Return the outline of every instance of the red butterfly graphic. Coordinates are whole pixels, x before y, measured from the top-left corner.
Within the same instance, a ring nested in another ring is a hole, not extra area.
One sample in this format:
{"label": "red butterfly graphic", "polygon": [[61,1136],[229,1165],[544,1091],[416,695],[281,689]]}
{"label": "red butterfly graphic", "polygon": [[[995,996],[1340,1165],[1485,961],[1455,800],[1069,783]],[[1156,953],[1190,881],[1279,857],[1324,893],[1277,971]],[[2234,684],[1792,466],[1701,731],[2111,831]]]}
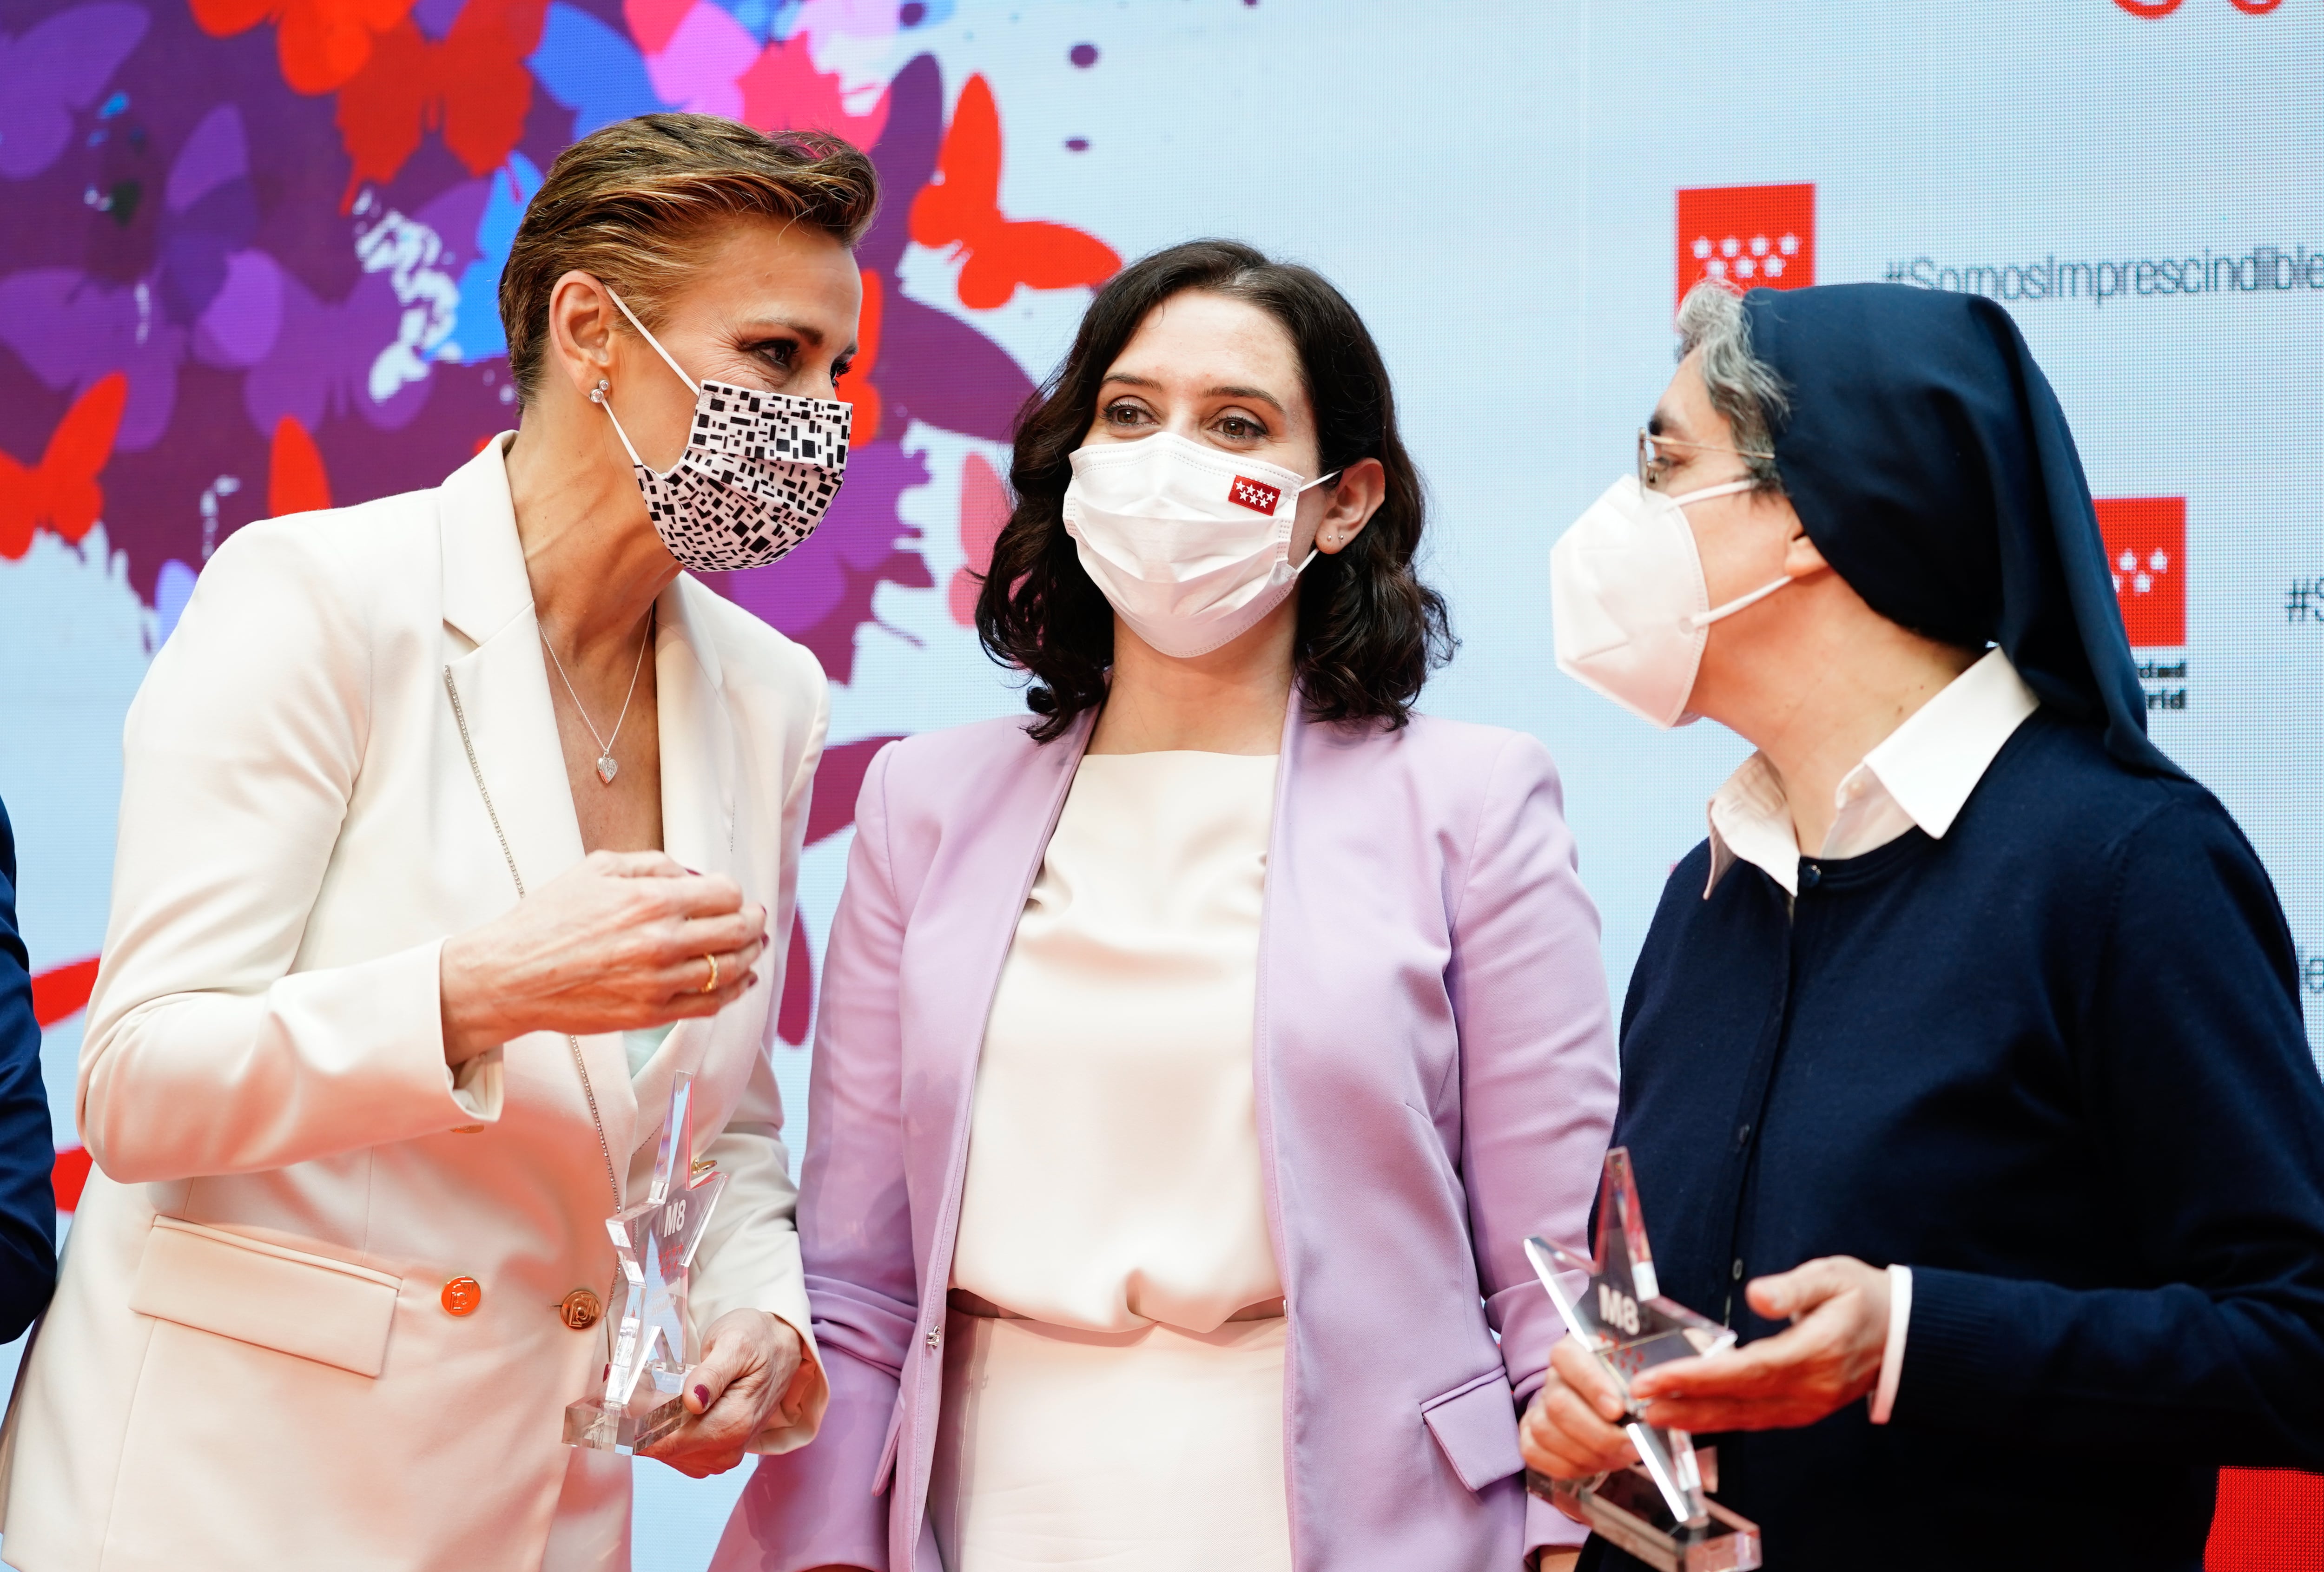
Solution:
{"label": "red butterfly graphic", "polygon": [[346,211],[362,185],[393,179],[429,130],[440,131],[447,147],[476,176],[501,166],[521,135],[531,98],[532,79],[525,62],[540,44],[548,0],[469,0],[441,42],[429,41],[408,17],[378,37],[366,64],[339,90],[337,122],[353,165],[342,210]]}
{"label": "red butterfly graphic", "polygon": [[861,274],[862,294],[856,345],[857,354],[844,376],[845,387],[835,391],[838,397],[853,405],[850,443],[860,446],[877,438],[884,409],[881,391],[871,377],[877,365],[884,313],[884,297],[881,277],[866,269]]}
{"label": "red butterfly graphic", "polygon": [[234,36],[266,21],[276,24],[279,65],[287,84],[299,94],[315,96],[335,90],[352,79],[370,60],[377,37],[403,22],[414,0],[191,0],[191,13],[198,26],[214,37]]}
{"label": "red butterfly graphic", "polygon": [[88,1006],[100,962],[97,957],[91,956],[47,970],[31,978],[31,989],[36,1024],[44,1028],[67,1019]]}
{"label": "red butterfly graphic", "polygon": [[73,1146],[57,1150],[52,1166],[52,1187],[56,1200],[56,1209],[60,1213],[69,1213],[76,1210],[93,1164],[91,1156],[84,1147]]}
{"label": "red butterfly graphic", "polygon": [[[98,967],[98,957],[89,956],[34,975],[30,981],[35,1023],[43,1028],[63,1022],[83,1009],[89,1000]],[[90,1154],[80,1145],[57,1149],[51,1168],[57,1210],[69,1213],[75,1210],[91,1167]]]}
{"label": "red butterfly graphic", "polygon": [[295,417],[285,414],[276,423],[271,444],[268,501],[268,516],[277,518],[302,512],[328,510],[332,505],[327,473],[315,441]]}
{"label": "red butterfly graphic", "polygon": [[127,395],[127,380],[115,371],[98,380],[77,399],[58,425],[37,465],[27,465],[0,452],[0,559],[19,560],[28,552],[35,528],[45,523],[69,543],[78,543],[102,514],[104,494],[97,477],[108,463]]}
{"label": "red butterfly graphic", "polygon": [[1120,268],[1120,257],[1111,248],[1085,232],[1053,222],[1008,220],[999,207],[1003,142],[996,103],[983,77],[975,74],[964,83],[940,152],[936,176],[916,198],[909,216],[912,239],[929,248],[953,247],[966,258],[956,286],[960,301],[973,309],[992,308],[1007,303],[1018,288],[1053,289],[1100,284]]}

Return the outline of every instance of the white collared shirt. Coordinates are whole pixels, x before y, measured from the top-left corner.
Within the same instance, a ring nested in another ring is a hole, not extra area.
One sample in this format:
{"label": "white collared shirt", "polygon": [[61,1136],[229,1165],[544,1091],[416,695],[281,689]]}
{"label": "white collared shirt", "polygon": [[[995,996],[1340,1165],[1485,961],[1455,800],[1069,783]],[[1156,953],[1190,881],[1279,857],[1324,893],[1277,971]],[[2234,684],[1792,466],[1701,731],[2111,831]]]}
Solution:
{"label": "white collared shirt", "polygon": [[[1844,777],[1834,793],[1837,814],[1817,856],[1831,860],[1857,857],[1887,844],[1915,826],[1933,839],[1943,839],[1996,755],[2040,702],[1998,648],[1987,652],[1911,715]],[[1763,754],[1754,753],[1720,787],[1709,803],[1711,862],[1705,899],[1738,860],[1757,866],[1796,899],[1801,850],[1781,777]],[[1887,1423],[1895,1400],[1910,1313],[1912,1282],[1910,1267],[1891,1264],[1889,1329],[1870,1413],[1873,1423]]]}

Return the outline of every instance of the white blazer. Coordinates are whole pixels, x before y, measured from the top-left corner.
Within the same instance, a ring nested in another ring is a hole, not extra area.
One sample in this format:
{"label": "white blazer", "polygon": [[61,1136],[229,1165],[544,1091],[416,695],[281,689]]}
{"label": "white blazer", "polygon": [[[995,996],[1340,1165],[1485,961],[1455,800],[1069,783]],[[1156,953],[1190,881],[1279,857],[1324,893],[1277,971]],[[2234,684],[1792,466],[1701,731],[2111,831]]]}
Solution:
{"label": "white blazer", "polygon": [[[69,1236],[60,1290],[25,1362],[0,1451],[5,1559],[22,1569],[492,1568],[626,1565],[628,1460],[562,1445],[561,1411],[600,1379],[605,1328],[569,1330],[555,1308],[570,1290],[610,1285],[610,1179],[566,1039],[539,1033],[447,1072],[441,1053],[439,942],[508,909],[518,897],[447,694],[447,667],[512,857],[533,890],[583,858],[499,440],[433,491],[247,527],[219,549],[129,711],[112,914],[80,1061],[78,1123],[97,1163]],[[697,1263],[692,1309],[697,1330],[738,1306],[769,1310],[810,1336],[770,1043],[809,795],[828,717],[824,677],[811,655],[687,576],[661,596],[657,666],[665,848],[687,867],[727,874],[772,914],[760,985],[714,1018],[680,1024],[632,1082],[618,1034],[581,1039],[611,1154],[641,1194],[676,1071],[694,1073],[696,1144],[730,1178]],[[753,1440],[761,1452],[804,1445],[821,1420],[822,1392]],[[471,1313],[452,1314],[442,1291],[461,1276],[482,1287]]]}

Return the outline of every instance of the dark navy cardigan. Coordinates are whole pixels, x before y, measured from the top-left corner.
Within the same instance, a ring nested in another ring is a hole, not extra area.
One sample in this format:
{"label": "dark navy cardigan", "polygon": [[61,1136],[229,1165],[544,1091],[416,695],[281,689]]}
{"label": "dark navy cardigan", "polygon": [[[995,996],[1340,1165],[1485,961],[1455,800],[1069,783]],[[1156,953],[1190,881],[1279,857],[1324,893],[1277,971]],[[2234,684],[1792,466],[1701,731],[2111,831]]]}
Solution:
{"label": "dark navy cardigan", "polygon": [[0,1343],[16,1338],[47,1305],[56,1282],[55,1202],[51,1177],[55,1156],[50,1114],[40,1064],[41,1033],[31,999],[28,953],[16,924],[15,904],[16,867],[13,832],[4,806],[0,806]]}
{"label": "dark navy cardigan", "polygon": [[[1707,843],[1681,862],[1667,885],[1624,1007],[1619,1142],[1631,1149],[1663,1292],[1757,1338],[1777,1329],[1748,1310],[1741,1283],[1828,1254],[1911,1266],[1915,1282],[1901,1383],[1890,1424],[1874,1428],[1862,1401],[1805,1430],[1719,1437],[1722,1501],[1761,1523],[1769,1570],[2106,1567],[2111,1572],[2199,1568],[2221,1464],[2324,1469],[2324,1092],[2301,1026],[2293,947],[2267,874],[2223,807],[2199,786],[2131,773],[2105,754],[2096,733],[2041,711],[2011,737],[1941,841],[1917,831],[1858,859],[1803,861],[1795,909],[1764,871],[1738,860],[1706,899]],[[1593,1542],[1585,1568],[1637,1565]]]}

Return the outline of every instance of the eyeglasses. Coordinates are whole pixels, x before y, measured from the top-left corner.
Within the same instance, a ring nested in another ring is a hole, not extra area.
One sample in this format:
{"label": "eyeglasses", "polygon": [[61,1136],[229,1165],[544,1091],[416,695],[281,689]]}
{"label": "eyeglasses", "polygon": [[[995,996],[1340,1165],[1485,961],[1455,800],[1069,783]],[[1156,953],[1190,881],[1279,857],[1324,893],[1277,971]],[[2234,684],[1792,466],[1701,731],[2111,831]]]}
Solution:
{"label": "eyeglasses", "polygon": [[1695,452],[1724,453],[1753,460],[1774,460],[1772,453],[1719,446],[1655,436],[1644,426],[1637,431],[1637,472],[1641,487],[1649,490],[1658,489],[1674,460],[1660,450],[1666,448],[1685,449]]}

